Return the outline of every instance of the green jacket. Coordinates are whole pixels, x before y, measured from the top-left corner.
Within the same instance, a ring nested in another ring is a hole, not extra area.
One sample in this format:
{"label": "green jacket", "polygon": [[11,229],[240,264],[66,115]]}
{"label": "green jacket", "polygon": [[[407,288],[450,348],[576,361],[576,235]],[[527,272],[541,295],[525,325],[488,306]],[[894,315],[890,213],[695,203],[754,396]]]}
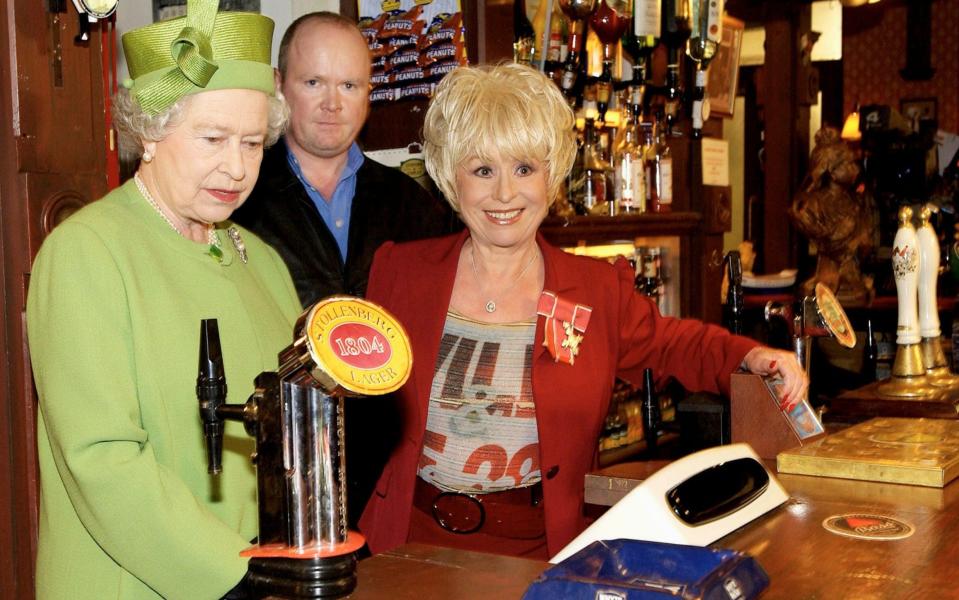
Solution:
{"label": "green jacket", "polygon": [[27,312],[31,358],[39,396],[38,440],[41,486],[37,597],[63,599],[219,598],[241,580],[247,561],[237,555],[256,534],[255,474],[249,460],[254,445],[239,423],[227,423],[221,476],[207,475],[207,460],[195,392],[200,319],[217,318],[231,403],[245,403],[257,373],[277,368],[277,353],[292,341],[292,326],[301,309],[290,278],[279,256],[251,233],[241,230],[250,261],[241,262],[224,230],[218,232],[224,254],[220,264],[208,252],[208,247],[181,237],[156,213],[130,181],[60,224],[43,244],[32,270]]}

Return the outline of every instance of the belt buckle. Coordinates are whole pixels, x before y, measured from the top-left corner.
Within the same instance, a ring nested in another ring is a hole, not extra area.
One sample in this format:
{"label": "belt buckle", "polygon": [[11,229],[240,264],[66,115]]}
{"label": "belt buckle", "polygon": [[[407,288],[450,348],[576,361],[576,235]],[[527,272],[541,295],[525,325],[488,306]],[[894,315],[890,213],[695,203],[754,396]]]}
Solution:
{"label": "belt buckle", "polygon": [[[435,497],[431,507],[434,520],[445,530],[457,534],[469,534],[474,533],[484,526],[486,516],[485,512],[485,508],[480,500],[472,495],[449,491],[447,492],[442,492]],[[478,512],[478,517],[474,526],[466,528],[458,527],[443,517],[442,512],[452,516],[452,511],[443,511],[439,505],[445,499],[459,499],[461,498],[467,500],[469,504],[475,506]]]}

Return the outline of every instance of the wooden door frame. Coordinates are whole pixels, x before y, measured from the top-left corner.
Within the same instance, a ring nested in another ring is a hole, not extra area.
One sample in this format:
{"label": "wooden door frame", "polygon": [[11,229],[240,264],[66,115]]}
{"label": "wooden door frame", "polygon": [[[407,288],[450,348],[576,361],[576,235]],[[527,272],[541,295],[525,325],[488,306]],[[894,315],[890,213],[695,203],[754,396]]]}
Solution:
{"label": "wooden door frame", "polygon": [[71,4],[34,0],[8,0],[0,14],[0,171],[0,343],[0,527],[0,598],[34,598],[34,565],[37,548],[39,480],[36,447],[36,402],[26,337],[25,312],[27,283],[33,258],[48,230],[72,211],[107,192],[106,133],[100,36],[102,22],[91,27],[89,43],[77,43],[78,18]]}
{"label": "wooden door frame", "polygon": [[23,383],[31,381],[24,358],[25,332],[22,315],[25,309],[25,274],[29,272],[30,256],[26,222],[26,205],[19,200],[24,196],[18,162],[19,112],[12,102],[15,96],[14,83],[18,76],[16,40],[9,35],[13,29],[9,20],[16,11],[6,7],[0,14],[0,47],[5,51],[0,62],[0,121],[5,125],[0,134],[0,153],[4,158],[0,163],[0,278],[3,284],[0,290],[0,302],[2,318],[2,361],[0,365],[0,546],[9,552],[10,559],[0,561],[0,598],[33,598],[33,567],[36,550],[37,502],[38,495],[32,392]]}

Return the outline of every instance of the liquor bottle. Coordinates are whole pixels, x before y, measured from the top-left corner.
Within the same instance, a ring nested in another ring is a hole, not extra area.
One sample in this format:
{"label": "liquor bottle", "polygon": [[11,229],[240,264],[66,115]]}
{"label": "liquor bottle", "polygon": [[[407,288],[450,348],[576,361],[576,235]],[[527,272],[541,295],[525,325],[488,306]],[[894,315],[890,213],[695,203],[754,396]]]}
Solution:
{"label": "liquor bottle", "polygon": [[659,247],[648,247],[640,250],[640,265],[641,271],[638,277],[639,282],[637,287],[642,294],[652,299],[655,304],[659,307],[663,286],[661,276],[661,252]]}
{"label": "liquor bottle", "polygon": [[726,293],[723,304],[722,317],[723,326],[733,334],[742,335],[742,319],[744,308],[744,294],[742,282],[743,269],[741,256],[739,250],[733,250],[726,253],[722,263],[725,268],[725,281]]}
{"label": "liquor bottle", "polygon": [[724,0],[692,0],[690,17],[691,27],[690,36],[686,44],[686,54],[705,70],[717,52],[722,38],[722,19]]}
{"label": "liquor bottle", "polygon": [[633,32],[636,37],[640,39],[645,38],[652,38],[656,40],[661,37],[662,25],[662,0],[634,0],[632,12],[633,16]]}
{"label": "liquor bottle", "polygon": [[661,29],[661,0],[634,0],[632,8],[632,26],[627,28],[621,42],[624,53],[632,59],[632,70],[630,88],[630,95],[634,95],[633,87],[640,87],[639,92],[641,96],[645,94],[644,84],[648,73],[649,57],[658,42]]}
{"label": "liquor bottle", "polygon": [[680,86],[680,77],[678,59],[676,63],[667,65],[665,80],[665,87],[664,118],[667,136],[679,135],[675,128],[676,124],[679,119],[681,101],[683,92]]}
{"label": "liquor bottle", "polygon": [[558,1],[554,0],[553,5],[553,12],[550,21],[550,28],[549,45],[547,49],[544,71],[550,74],[561,72],[566,55],[568,50],[567,46],[568,20],[561,9]]}
{"label": "liquor bottle", "polygon": [[621,0],[599,0],[597,8],[590,18],[590,25],[602,44],[602,59],[604,63],[612,63],[614,56],[614,47],[630,24],[631,20],[628,12],[629,8],[628,2]]}
{"label": "liquor bottle", "polygon": [[580,81],[582,49],[580,43],[582,37],[572,32],[569,37],[568,48],[568,52],[563,64],[562,74],[560,81],[560,88],[570,105],[575,108],[577,97],[577,85]]}
{"label": "liquor bottle", "polygon": [[681,51],[690,35],[690,0],[662,0],[662,21],[661,40],[667,48],[666,90],[665,111],[668,134],[673,135],[675,125],[679,118],[679,111],[682,94],[680,72]]}
{"label": "liquor bottle", "polygon": [[525,0],[517,0],[514,2],[513,25],[514,29],[513,46],[513,60],[518,63],[531,64],[534,56],[535,40],[535,30],[527,15]]}
{"label": "liquor bottle", "polygon": [[717,52],[721,39],[723,0],[692,0],[691,9],[692,32],[686,46],[686,53],[697,65],[696,71],[695,90],[691,109],[693,138],[700,138],[703,123],[709,116],[708,104],[705,98],[706,74],[709,63]]}
{"label": "liquor bottle", "polygon": [[564,63],[560,87],[571,106],[575,106],[580,72],[582,63],[583,35],[584,22],[596,9],[598,0],[557,0],[562,10],[569,19],[568,55]]}
{"label": "liquor bottle", "polygon": [[585,119],[583,157],[584,192],[582,202],[583,208],[587,214],[608,214],[609,208],[607,200],[607,179],[610,168],[608,163],[602,159],[601,151],[598,145],[595,121],[588,113]]}
{"label": "liquor bottle", "polygon": [[605,125],[606,121],[606,115],[613,92],[613,84],[611,68],[611,62],[603,61],[603,67],[601,75],[596,81],[596,99],[599,121]]}
{"label": "liquor bottle", "polygon": [[646,159],[649,195],[649,209],[653,212],[662,213],[671,211],[672,197],[672,156],[668,145],[664,141],[663,133],[654,131],[654,142],[647,151]]}
{"label": "liquor bottle", "polygon": [[651,211],[652,191],[652,184],[650,164],[650,153],[654,151],[655,141],[652,122],[640,122],[640,133],[641,145],[643,153],[642,165],[644,182],[643,185],[644,189],[643,212]]}
{"label": "liquor bottle", "polygon": [[661,40],[669,51],[668,64],[678,64],[679,58],[679,51],[685,44],[691,33],[691,24],[690,19],[691,13],[690,0],[662,0],[661,10],[662,14]]}
{"label": "liquor bottle", "polygon": [[[576,146],[576,151],[574,160],[572,166],[565,179],[565,183],[564,187],[569,207],[574,214],[586,214],[582,209],[583,181],[583,175],[582,171],[584,142],[582,133],[579,129],[574,127]],[[559,203],[554,202],[554,206]]]}
{"label": "liquor bottle", "polygon": [[635,104],[630,107],[625,126],[621,128],[614,143],[613,156],[614,178],[614,195],[619,214],[630,214],[638,212],[645,212],[646,206],[644,151],[639,126],[640,108]]}
{"label": "liquor bottle", "polygon": [[536,10],[532,20],[532,26],[534,30],[534,43],[535,49],[533,57],[533,66],[538,68],[540,59],[546,51],[544,47],[544,35],[546,31],[547,9],[547,0],[539,0]]}

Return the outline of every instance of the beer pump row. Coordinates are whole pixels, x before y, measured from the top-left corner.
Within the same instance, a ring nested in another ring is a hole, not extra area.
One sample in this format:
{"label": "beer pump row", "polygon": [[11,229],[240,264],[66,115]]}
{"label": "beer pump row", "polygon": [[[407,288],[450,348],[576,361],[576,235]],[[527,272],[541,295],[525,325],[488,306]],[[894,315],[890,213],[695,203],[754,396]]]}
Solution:
{"label": "beer pump row", "polygon": [[932,209],[928,204],[920,210],[920,226],[918,230],[912,224],[913,210],[908,206],[901,207],[898,213],[899,227],[894,239],[892,261],[897,290],[898,310],[897,349],[890,379],[880,384],[877,391],[880,397],[901,399],[924,398],[942,394],[942,390],[957,389],[959,378],[951,373],[941,347],[936,284],[940,262],[939,241],[930,222]]}

